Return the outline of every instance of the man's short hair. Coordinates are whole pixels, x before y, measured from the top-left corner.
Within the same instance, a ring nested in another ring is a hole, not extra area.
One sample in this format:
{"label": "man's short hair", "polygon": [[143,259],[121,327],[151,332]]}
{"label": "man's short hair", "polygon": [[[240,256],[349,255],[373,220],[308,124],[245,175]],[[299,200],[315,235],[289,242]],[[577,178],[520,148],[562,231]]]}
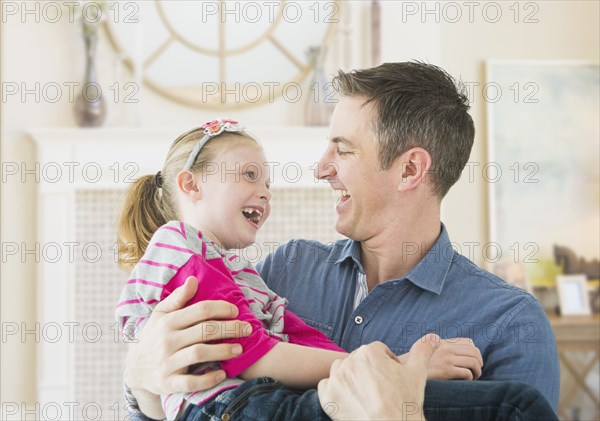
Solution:
{"label": "man's short hair", "polygon": [[458,179],[468,160],[473,143],[475,130],[472,118],[468,113],[469,102],[463,85],[459,83],[440,67],[420,62],[404,62],[400,63],[387,63],[376,67],[347,73],[340,70],[334,81],[335,88],[343,96],[361,96],[366,98],[365,104],[373,103],[377,117],[372,126],[377,139],[380,169],[386,170],[402,154],[413,147],[421,147],[428,151],[432,159],[431,173],[427,175],[427,181],[433,181],[432,191],[442,199]]}

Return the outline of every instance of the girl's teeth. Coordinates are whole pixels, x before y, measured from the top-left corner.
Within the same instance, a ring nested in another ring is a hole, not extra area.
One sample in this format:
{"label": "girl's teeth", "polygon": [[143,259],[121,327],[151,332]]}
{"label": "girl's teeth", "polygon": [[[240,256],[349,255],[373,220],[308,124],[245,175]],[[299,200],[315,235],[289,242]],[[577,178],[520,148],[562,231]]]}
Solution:
{"label": "girl's teeth", "polygon": [[254,213],[255,213],[258,215],[259,219],[262,218],[263,213],[260,211],[256,209],[252,208],[243,208],[242,211],[251,215]]}

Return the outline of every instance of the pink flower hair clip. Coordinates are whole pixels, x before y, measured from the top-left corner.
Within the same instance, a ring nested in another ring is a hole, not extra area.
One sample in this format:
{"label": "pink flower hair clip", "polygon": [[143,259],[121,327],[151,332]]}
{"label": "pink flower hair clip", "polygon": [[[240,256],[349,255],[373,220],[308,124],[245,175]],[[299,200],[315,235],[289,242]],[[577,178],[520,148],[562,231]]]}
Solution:
{"label": "pink flower hair clip", "polygon": [[204,136],[199,141],[191,153],[183,169],[188,171],[192,167],[203,146],[211,139],[219,135],[225,131],[230,132],[243,132],[246,128],[236,121],[228,119],[215,119],[215,120],[208,122],[201,126],[204,131]]}

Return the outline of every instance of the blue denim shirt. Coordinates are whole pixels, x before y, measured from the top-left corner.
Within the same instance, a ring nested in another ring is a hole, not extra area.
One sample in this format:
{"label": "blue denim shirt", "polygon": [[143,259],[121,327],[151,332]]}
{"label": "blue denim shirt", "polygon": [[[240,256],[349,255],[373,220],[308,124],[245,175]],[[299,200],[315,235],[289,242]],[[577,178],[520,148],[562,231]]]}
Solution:
{"label": "blue denim shirt", "polygon": [[396,354],[406,353],[415,341],[427,333],[434,332],[444,339],[459,337],[470,337],[481,351],[484,362],[481,380],[506,380],[521,381],[539,389],[556,411],[558,405],[560,376],[556,344],[550,324],[539,302],[527,292],[508,284],[496,276],[480,268],[452,248],[447,231],[442,224],[440,235],[435,244],[415,267],[402,277],[377,285],[354,310],[353,306],[358,272],[364,273],[359,242],[344,239],[329,245],[307,240],[294,240],[280,247],[257,265],[258,271],[271,289],[289,300],[289,308],[308,324],[319,329],[340,346],[350,352],[361,345],[381,340]]}

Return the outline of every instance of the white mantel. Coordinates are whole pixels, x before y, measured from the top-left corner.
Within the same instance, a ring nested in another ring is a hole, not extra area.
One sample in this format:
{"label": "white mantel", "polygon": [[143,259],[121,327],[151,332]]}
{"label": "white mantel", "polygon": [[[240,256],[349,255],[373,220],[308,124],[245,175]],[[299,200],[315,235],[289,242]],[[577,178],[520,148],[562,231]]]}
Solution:
{"label": "white mantel", "polygon": [[[124,187],[135,178],[145,174],[155,173],[160,169],[172,141],[185,131],[180,128],[121,128],[107,129],[34,129],[29,132],[37,148],[37,160],[40,166],[41,179],[39,185],[40,194],[48,192],[71,191],[75,189],[114,188],[119,186]],[[313,174],[314,167],[326,145],[328,129],[324,127],[257,127],[250,131],[263,145],[269,162],[274,163],[272,173],[274,186],[283,185],[312,186],[316,184]]]}

